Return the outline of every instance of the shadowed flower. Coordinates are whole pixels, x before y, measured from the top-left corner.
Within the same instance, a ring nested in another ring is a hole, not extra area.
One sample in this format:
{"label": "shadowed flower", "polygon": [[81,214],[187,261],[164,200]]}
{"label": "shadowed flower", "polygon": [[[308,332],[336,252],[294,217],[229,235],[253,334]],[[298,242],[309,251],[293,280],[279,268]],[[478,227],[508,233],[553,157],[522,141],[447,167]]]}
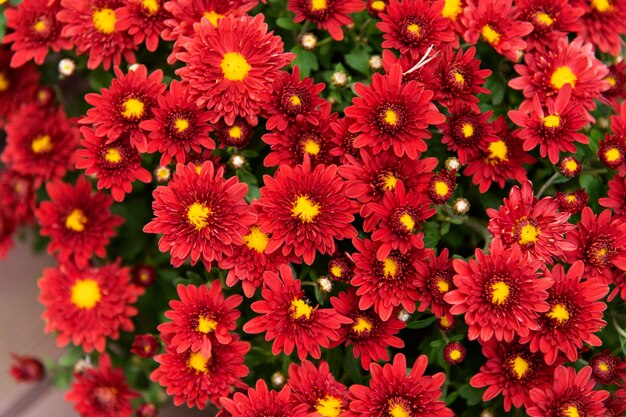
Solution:
{"label": "shadowed flower", "polygon": [[349,15],[363,10],[365,6],[363,0],[288,0],[287,6],[289,10],[295,13],[294,22],[299,23],[305,21],[310,21],[315,23],[319,29],[326,29],[335,41],[343,41],[344,35],[341,27],[353,23]]}

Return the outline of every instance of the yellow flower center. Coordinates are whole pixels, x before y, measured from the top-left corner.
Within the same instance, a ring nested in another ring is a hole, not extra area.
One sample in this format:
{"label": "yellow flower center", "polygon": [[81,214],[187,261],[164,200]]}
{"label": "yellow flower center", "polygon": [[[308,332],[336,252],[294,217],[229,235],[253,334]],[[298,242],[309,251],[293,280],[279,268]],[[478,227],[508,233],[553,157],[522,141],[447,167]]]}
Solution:
{"label": "yellow flower center", "polygon": [[510,359],[510,365],[511,369],[518,379],[522,379],[526,375],[530,368],[529,363],[525,359],[520,356],[516,356]]}
{"label": "yellow flower center", "polygon": [[370,6],[373,10],[378,11],[384,11],[386,7],[386,3],[384,1],[378,0],[376,0],[372,2]]}
{"label": "yellow flower center", "polygon": [[127,98],[122,104],[122,111],[121,113],[124,118],[129,119],[137,119],[143,116],[145,108],[144,103],[138,99],[134,98]]}
{"label": "yellow flower center", "polygon": [[557,321],[559,325],[561,325],[568,321],[570,317],[570,315],[567,309],[564,305],[560,304],[555,304],[552,308],[547,314],[548,317],[552,319]]}
{"label": "yellow flower center", "polygon": [[335,397],[331,395],[327,395],[327,396],[323,398],[318,400],[315,407],[316,412],[320,414],[324,417],[336,417],[340,416],[343,410],[341,409],[342,402],[340,399]]}
{"label": "yellow flower center", "polygon": [[611,148],[607,150],[606,150],[604,154],[607,161],[611,162],[615,162],[621,158],[621,152],[616,148]]}
{"label": "yellow flower center", "polygon": [[201,315],[198,319],[198,323],[196,329],[199,333],[207,334],[215,330],[217,326],[218,323],[216,321],[209,318]]}
{"label": "yellow flower center", "polygon": [[225,16],[220,14],[219,14],[214,11],[208,11],[203,14],[203,17],[207,19],[213,26],[217,28],[219,20]]}
{"label": "yellow flower center", "polygon": [[116,164],[122,161],[122,156],[118,149],[114,148],[109,148],[105,151],[104,158],[108,163]]}
{"label": "yellow flower center", "polygon": [[567,169],[568,170],[573,172],[574,171],[578,168],[578,163],[574,160],[571,159],[566,161],[565,166]]}
{"label": "yellow flower center", "polygon": [[458,16],[463,12],[462,1],[460,0],[445,0],[444,7],[442,11],[442,15],[444,18],[448,18],[453,21],[456,21]]}
{"label": "yellow flower center", "polygon": [[308,196],[300,195],[293,204],[291,211],[292,217],[300,219],[302,223],[309,223],[313,222],[314,218],[320,213],[320,205],[313,202]]}
{"label": "yellow flower center", "polygon": [[188,207],[186,215],[189,222],[198,232],[203,229],[209,224],[208,220],[212,213],[211,209],[204,203],[195,202]]}
{"label": "yellow flower center", "polygon": [[448,185],[445,181],[435,181],[434,189],[436,194],[443,197],[447,195],[448,194],[450,189]]}
{"label": "yellow flower center", "polygon": [[591,7],[602,13],[606,12],[610,12],[614,10],[613,6],[609,0],[591,0]]}
{"label": "yellow flower center", "polygon": [[53,146],[50,135],[45,134],[35,138],[31,143],[31,148],[33,152],[37,154],[44,153],[52,151]]}
{"label": "yellow flower center", "polygon": [[230,128],[228,133],[230,137],[234,138],[235,139],[240,139],[242,135],[242,129],[238,126],[234,126]]}
{"label": "yellow flower center", "polygon": [[141,3],[143,8],[147,13],[147,14],[151,16],[155,14],[159,11],[159,4],[157,0],[142,0]]}
{"label": "yellow flower center", "polygon": [[568,66],[559,66],[553,73],[550,79],[551,85],[556,89],[560,89],[566,84],[570,84],[573,89],[577,80],[577,77]]}
{"label": "yellow flower center", "polygon": [[48,25],[47,21],[44,18],[40,18],[42,19],[37,20],[35,24],[33,26],[33,30],[38,33],[42,34],[46,32],[48,29]]}
{"label": "yellow flower center", "polygon": [[309,319],[314,309],[303,300],[295,297],[291,304],[290,312],[293,319],[299,319],[304,318]]}
{"label": "yellow flower center", "polygon": [[388,411],[390,417],[411,417],[411,415],[410,411],[405,409],[401,404],[393,402],[390,402]]}
{"label": "yellow flower center", "polygon": [[398,122],[398,115],[395,111],[391,109],[387,109],[384,114],[384,118],[383,118],[386,123],[392,126],[395,126]]}
{"label": "yellow flower center", "polygon": [[342,276],[342,271],[341,267],[337,265],[333,265],[330,270],[331,273],[334,277],[339,278]]}
{"label": "yellow flower center", "polygon": [[447,293],[449,290],[449,286],[448,282],[442,279],[441,279],[437,281],[436,285],[438,290],[442,293]]}
{"label": "yellow flower center", "polygon": [[460,72],[456,71],[455,70],[454,75],[455,81],[459,84],[463,84],[465,83],[465,79],[463,75]]}
{"label": "yellow flower center", "polygon": [[465,138],[470,138],[474,133],[474,128],[472,124],[470,123],[464,123],[462,126],[462,132]]}
{"label": "yellow flower center", "polygon": [[372,330],[373,326],[371,322],[370,322],[366,319],[362,317],[358,317],[355,321],[356,322],[352,325],[352,329],[355,333],[360,334],[364,332],[368,332]]}
{"label": "yellow flower center", "polygon": [[483,37],[489,44],[494,45],[499,43],[501,35],[489,25],[487,24],[482,27],[481,33]]}
{"label": "yellow flower center", "polygon": [[551,16],[544,12],[537,12],[535,15],[536,20],[542,24],[546,26],[550,26],[554,23],[554,19]]}
{"label": "yellow flower center", "polygon": [[80,309],[93,309],[101,299],[101,293],[99,285],[95,280],[89,278],[77,280],[71,288],[71,302]]}
{"label": "yellow flower center", "polygon": [[208,366],[209,358],[205,357],[199,352],[192,352],[189,357],[187,365],[190,369],[194,370],[197,373],[201,373],[206,374],[208,371]]}
{"label": "yellow flower center", "polygon": [[567,195],[565,199],[566,199],[567,202],[571,204],[575,202],[577,199],[577,197],[575,195],[571,194],[569,195]]}
{"label": "yellow flower center", "polygon": [[289,100],[291,104],[295,106],[299,106],[302,102],[300,98],[296,95],[292,95]]}
{"label": "yellow flower center", "polygon": [[489,155],[489,159],[493,161],[495,160],[502,161],[508,161],[507,152],[508,154],[508,149],[506,144],[503,140],[499,140],[494,142],[489,143],[488,149]]}
{"label": "yellow flower center", "polygon": [[416,24],[414,23],[407,26],[407,30],[413,35],[417,37],[420,33],[420,27]]}
{"label": "yellow flower center", "polygon": [[311,11],[316,11],[323,10],[327,8],[327,1],[325,0],[311,0]]}
{"label": "yellow flower center", "polygon": [[597,365],[601,371],[605,372],[609,371],[609,367],[607,363],[603,361]]}
{"label": "yellow flower center", "polygon": [[534,226],[530,224],[525,224],[522,228],[519,239],[519,243],[522,245],[528,244],[532,244],[536,243],[541,232],[540,228]]}
{"label": "yellow flower center", "polygon": [[398,178],[393,175],[393,173],[389,172],[382,176],[383,189],[386,191],[394,189],[398,181]]}
{"label": "yellow flower center", "polygon": [[565,417],[581,417],[579,411],[575,405],[571,404],[564,406],[563,408],[563,413]]}
{"label": "yellow flower center", "polygon": [[461,358],[462,354],[462,352],[461,351],[457,349],[454,349],[449,352],[449,358],[454,361],[455,361]]}
{"label": "yellow flower center", "polygon": [[78,209],[74,209],[66,218],[65,223],[65,227],[76,232],[82,232],[85,228],[86,223],[87,225],[88,220],[82,210]]}
{"label": "yellow flower center", "polygon": [[409,213],[405,213],[399,219],[402,224],[406,229],[406,230],[410,232],[414,230],[415,224],[415,222]]}
{"label": "yellow flower center", "polygon": [[386,258],[383,262],[383,273],[386,279],[387,278],[394,278],[396,274],[398,271],[398,265],[396,261],[394,259],[390,258]]}
{"label": "yellow flower center", "polygon": [[613,87],[617,84],[617,80],[612,76],[607,76],[605,79],[609,84],[612,88]]}
{"label": "yellow flower center", "polygon": [[499,281],[491,285],[492,293],[492,303],[497,305],[501,305],[505,303],[509,296],[510,292],[510,288],[504,281]]}
{"label": "yellow flower center", "polygon": [[450,325],[451,324],[449,320],[446,316],[442,316],[439,320],[439,322],[443,328],[448,328]]}
{"label": "yellow flower center", "polygon": [[308,138],[302,143],[303,151],[308,154],[313,155],[313,156],[318,155],[321,149],[319,143],[312,139]]}
{"label": "yellow flower center", "polygon": [[114,10],[109,8],[103,8],[93,12],[92,17],[92,22],[96,31],[106,35],[109,35],[115,32],[116,19],[116,15]]}
{"label": "yellow flower center", "polygon": [[224,75],[224,78],[230,81],[241,81],[245,79],[252,68],[242,54],[235,52],[226,52],[224,55],[220,66]]}
{"label": "yellow flower center", "polygon": [[183,118],[176,118],[174,124],[175,127],[178,133],[182,133],[183,132],[189,128],[189,122],[187,119]]}
{"label": "yellow flower center", "polygon": [[0,72],[0,92],[2,92],[6,91],[10,87],[10,83],[4,72]]}
{"label": "yellow flower center", "polygon": [[249,231],[247,235],[243,236],[243,241],[249,249],[254,250],[259,253],[263,253],[267,246],[269,242],[269,238],[267,234],[263,233],[258,226],[252,226]]}
{"label": "yellow flower center", "polygon": [[560,126],[560,117],[557,115],[548,115],[543,119],[543,123],[545,127],[551,128],[555,128]]}

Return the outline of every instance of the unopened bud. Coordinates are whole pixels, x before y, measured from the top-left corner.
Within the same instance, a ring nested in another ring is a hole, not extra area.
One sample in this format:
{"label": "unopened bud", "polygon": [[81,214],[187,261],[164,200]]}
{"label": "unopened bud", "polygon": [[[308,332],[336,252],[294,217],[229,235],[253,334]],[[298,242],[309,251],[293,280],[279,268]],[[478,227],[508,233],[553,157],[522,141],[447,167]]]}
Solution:
{"label": "unopened bud", "polygon": [[332,281],[326,276],[325,276],[318,278],[317,283],[317,284],[321,292],[327,294],[331,292],[333,288],[333,286]]}
{"label": "unopened bud", "polygon": [[245,165],[246,163],[246,159],[243,155],[237,154],[233,154],[230,159],[228,163],[231,168],[235,169],[239,169]]}
{"label": "unopened bud", "polygon": [[468,200],[464,198],[458,198],[453,204],[452,208],[455,213],[459,215],[463,215],[467,213],[468,212],[470,208],[470,204]]}
{"label": "unopened bud", "polygon": [[382,60],[381,56],[377,55],[373,55],[369,60],[369,66],[371,70],[376,71],[380,70],[382,67]]}
{"label": "unopened bud", "polygon": [[275,372],[271,377],[271,382],[274,387],[278,389],[285,385],[286,379],[284,374],[280,372]]}
{"label": "unopened bud", "polygon": [[131,71],[136,71],[138,69],[139,65],[140,64],[137,63],[129,65],[128,69],[129,73]]}
{"label": "unopened bud", "polygon": [[74,74],[76,68],[76,64],[73,60],[68,58],[63,58],[65,59],[60,60],[58,64],[58,68],[59,74],[63,77],[68,77]]}
{"label": "unopened bud", "polygon": [[345,72],[341,71],[337,71],[332,75],[331,80],[332,84],[335,86],[340,87],[344,87],[347,85],[348,81],[348,76]]}
{"label": "unopened bud", "polygon": [[399,320],[406,323],[410,318],[411,316],[406,310],[402,309],[398,312],[397,316],[398,320]]}
{"label": "unopened bud", "polygon": [[457,171],[460,169],[461,165],[459,161],[456,157],[449,157],[444,163],[445,169],[448,171]]}
{"label": "unopened bud", "polygon": [[160,166],[155,169],[154,173],[155,177],[158,182],[168,182],[171,177],[171,170],[169,167],[165,166]]}
{"label": "unopened bud", "polygon": [[305,33],[300,39],[300,44],[302,48],[309,51],[315,49],[315,48],[317,44],[317,37],[312,33]]}

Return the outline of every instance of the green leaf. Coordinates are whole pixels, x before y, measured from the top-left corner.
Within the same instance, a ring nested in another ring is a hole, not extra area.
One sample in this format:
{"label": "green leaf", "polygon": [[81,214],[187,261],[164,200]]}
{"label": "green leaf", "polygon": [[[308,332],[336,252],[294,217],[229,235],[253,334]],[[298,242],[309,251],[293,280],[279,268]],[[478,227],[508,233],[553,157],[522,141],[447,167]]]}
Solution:
{"label": "green leaf", "polygon": [[298,25],[295,23],[291,17],[282,17],[277,19],[276,20],[276,25],[281,28],[289,30],[297,29]]}
{"label": "green leaf", "polygon": [[428,318],[419,320],[409,321],[407,324],[407,328],[412,329],[419,329],[428,327],[433,324],[436,320],[436,316],[433,316]]}
{"label": "green leaf", "polygon": [[345,56],[345,60],[348,65],[352,68],[358,71],[363,74],[369,74],[369,54],[365,50],[361,49],[362,50],[356,50],[346,55]]}
{"label": "green leaf", "polygon": [[319,67],[317,57],[313,52],[305,50],[298,45],[291,50],[297,55],[292,65],[296,65],[300,68],[301,76],[309,76],[312,70],[318,70]]}
{"label": "green leaf", "polygon": [[441,231],[439,223],[434,221],[430,221],[425,223],[422,227],[424,234],[424,242],[425,246],[431,248],[436,247],[438,243],[441,238]]}
{"label": "green leaf", "polygon": [[482,402],[482,390],[471,387],[469,384],[463,384],[458,390],[459,395],[467,401],[467,404],[471,406],[479,404]]}
{"label": "green leaf", "polygon": [[459,395],[457,391],[455,391],[446,396],[446,405],[450,405],[457,399]]}
{"label": "green leaf", "polygon": [[2,40],[6,32],[6,19],[4,13],[0,13],[0,41]]}

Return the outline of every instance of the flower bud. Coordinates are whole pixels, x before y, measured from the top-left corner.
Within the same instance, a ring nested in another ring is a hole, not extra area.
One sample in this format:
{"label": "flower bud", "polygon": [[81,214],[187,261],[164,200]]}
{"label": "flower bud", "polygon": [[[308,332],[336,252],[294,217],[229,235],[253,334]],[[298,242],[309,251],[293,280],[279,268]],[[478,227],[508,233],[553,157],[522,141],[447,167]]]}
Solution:
{"label": "flower bud", "polygon": [[604,350],[604,351],[594,356],[590,359],[589,364],[591,366],[593,378],[597,381],[606,385],[616,382],[619,378],[619,371],[624,372],[626,365],[621,363],[621,362],[617,357],[613,356],[609,350]]}
{"label": "flower bud", "polygon": [[450,331],[454,329],[456,325],[456,321],[454,317],[452,316],[449,318],[445,315],[439,318],[438,318],[436,322],[438,327],[443,331],[446,332]]}
{"label": "flower bud", "polygon": [[333,287],[332,281],[326,276],[325,276],[318,278],[317,283],[318,287],[322,293],[328,294],[332,291]]}
{"label": "flower bud", "polygon": [[27,356],[22,356],[15,354],[10,354],[14,362],[10,369],[10,375],[18,382],[24,382],[33,383],[42,380],[45,374],[45,369],[41,361],[35,357]]}
{"label": "flower bud", "polygon": [[315,49],[315,48],[317,44],[317,37],[312,33],[306,33],[300,37],[300,41],[299,42],[301,47],[304,49],[309,51]]}
{"label": "flower bud", "polygon": [[157,181],[163,183],[168,181],[171,177],[171,169],[167,166],[160,166],[155,169],[154,174],[155,177]]}
{"label": "flower bud", "polygon": [[233,169],[239,169],[243,167],[246,163],[246,159],[243,155],[237,154],[233,154],[235,155],[232,155],[228,162],[229,166]]}
{"label": "flower bud", "polygon": [[271,375],[271,382],[274,388],[279,389],[283,387],[286,382],[286,379],[284,374],[278,371]]}
{"label": "flower bud", "polygon": [[455,157],[449,157],[444,163],[445,169],[448,171],[458,171],[461,167],[460,161]]}
{"label": "flower bud", "polygon": [[329,262],[328,267],[329,275],[333,280],[345,282],[349,282],[354,275],[353,268],[355,267],[348,257],[342,254],[338,254]]}
{"label": "flower bud", "polygon": [[458,341],[448,343],[444,348],[443,353],[444,360],[448,363],[452,365],[456,365],[462,362],[466,355],[466,350],[464,346]]}
{"label": "flower bud", "polygon": [[332,75],[331,80],[332,84],[337,87],[345,87],[348,83],[348,76],[345,72],[341,71],[337,71]]}
{"label": "flower bud", "polygon": [[131,348],[131,353],[139,356],[145,358],[150,358],[154,356],[160,349],[160,344],[158,340],[154,335],[148,334],[142,334],[140,335],[136,335]]}
{"label": "flower bud", "polygon": [[402,309],[398,312],[397,316],[398,320],[399,320],[406,323],[410,318],[411,316],[409,312],[404,309]]}
{"label": "flower bud", "polygon": [[144,403],[140,405],[139,405],[136,411],[136,417],[155,417],[157,414],[157,406],[151,403]]}
{"label": "flower bud", "polygon": [[567,156],[560,161],[559,166],[559,170],[562,175],[569,178],[576,176],[580,173],[582,167],[581,163],[577,159],[572,156]]}
{"label": "flower bud", "polygon": [[456,171],[454,170],[449,171],[441,170],[438,174],[434,175],[429,182],[427,189],[428,190],[428,194],[434,204],[444,204],[453,196],[456,185]]}
{"label": "flower bud", "polygon": [[464,198],[460,198],[456,199],[452,207],[454,212],[458,215],[462,215],[466,214],[469,210],[470,209],[470,205],[468,200]]}
{"label": "flower bud", "polygon": [[380,55],[373,55],[369,60],[369,68],[374,71],[378,71],[382,69],[382,59]]}
{"label": "flower bud", "polygon": [[73,60],[68,58],[64,58],[59,61],[58,66],[58,70],[61,77],[68,77],[74,74],[76,68],[76,64]]}
{"label": "flower bud", "polygon": [[156,272],[155,268],[149,265],[136,265],[131,272],[131,276],[134,284],[143,287],[147,287],[152,285],[156,280]]}

